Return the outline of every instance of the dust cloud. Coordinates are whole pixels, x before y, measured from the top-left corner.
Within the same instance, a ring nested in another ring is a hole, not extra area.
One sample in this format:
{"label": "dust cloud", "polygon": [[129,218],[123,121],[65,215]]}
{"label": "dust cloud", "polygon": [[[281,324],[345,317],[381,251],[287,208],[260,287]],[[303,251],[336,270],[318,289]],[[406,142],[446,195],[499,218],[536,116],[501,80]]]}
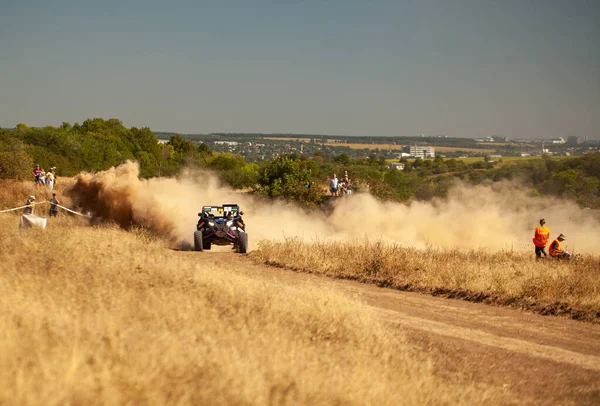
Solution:
{"label": "dust cloud", "polygon": [[469,186],[458,184],[450,191],[447,199],[424,202],[413,202],[409,205],[379,202],[368,194],[359,194],[335,200],[332,214],[308,213],[290,204],[263,199],[223,187],[210,172],[188,171],[178,178],[162,178],[140,179],[138,165],[131,161],[121,166],[97,173],[80,173],[69,192],[75,204],[98,221],[114,221],[124,227],[141,226],[149,228],[175,242],[191,242],[200,210],[203,205],[220,205],[226,203],[237,203],[243,211],[252,250],[259,240],[298,237],[308,241],[325,239],[380,240],[418,247],[432,246],[465,249],[508,250],[533,250],[532,242],[533,230],[541,217],[545,218],[551,230],[551,239],[561,233],[565,234],[567,248],[580,253],[594,253],[600,243],[599,222],[586,210],[581,210],[575,203],[530,195],[526,188],[520,188],[513,183],[496,183],[489,186]]}

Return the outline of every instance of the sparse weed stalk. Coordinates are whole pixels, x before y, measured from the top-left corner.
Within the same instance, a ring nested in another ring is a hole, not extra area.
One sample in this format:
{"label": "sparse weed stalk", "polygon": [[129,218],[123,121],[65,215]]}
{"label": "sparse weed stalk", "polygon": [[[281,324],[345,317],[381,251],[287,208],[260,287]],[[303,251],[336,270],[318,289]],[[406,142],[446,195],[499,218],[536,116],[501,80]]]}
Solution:
{"label": "sparse weed stalk", "polygon": [[141,242],[145,244],[156,242],[160,240],[160,238],[155,231],[143,226],[134,225],[130,229],[133,235]]}

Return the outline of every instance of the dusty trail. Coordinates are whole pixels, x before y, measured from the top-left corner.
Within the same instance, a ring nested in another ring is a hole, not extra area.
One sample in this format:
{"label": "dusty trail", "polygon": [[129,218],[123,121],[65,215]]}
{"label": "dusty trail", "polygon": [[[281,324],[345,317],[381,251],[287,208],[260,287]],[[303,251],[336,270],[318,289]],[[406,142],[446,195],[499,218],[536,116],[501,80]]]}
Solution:
{"label": "dusty trail", "polygon": [[285,285],[317,287],[342,292],[364,303],[387,322],[405,332],[413,343],[431,354],[435,362],[436,373],[442,375],[465,371],[473,381],[507,387],[514,394],[516,403],[553,404],[600,404],[600,326],[561,318],[542,316],[511,309],[386,289],[351,281],[329,279],[325,277],[283,270],[254,263],[249,257],[226,252],[174,252],[174,255],[194,256],[201,268],[211,269],[215,267],[259,279],[266,279]]}

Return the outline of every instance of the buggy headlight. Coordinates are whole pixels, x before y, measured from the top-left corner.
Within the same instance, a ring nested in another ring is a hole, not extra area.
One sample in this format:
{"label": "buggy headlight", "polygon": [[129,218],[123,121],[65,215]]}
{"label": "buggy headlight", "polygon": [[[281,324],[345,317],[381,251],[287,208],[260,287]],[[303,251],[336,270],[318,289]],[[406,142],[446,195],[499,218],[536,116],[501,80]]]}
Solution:
{"label": "buggy headlight", "polygon": [[216,224],[212,221],[209,221],[208,224],[210,227],[214,227],[215,225]]}
{"label": "buggy headlight", "polygon": [[233,222],[234,221],[230,220],[226,222],[226,225],[229,227],[231,227],[233,223]]}

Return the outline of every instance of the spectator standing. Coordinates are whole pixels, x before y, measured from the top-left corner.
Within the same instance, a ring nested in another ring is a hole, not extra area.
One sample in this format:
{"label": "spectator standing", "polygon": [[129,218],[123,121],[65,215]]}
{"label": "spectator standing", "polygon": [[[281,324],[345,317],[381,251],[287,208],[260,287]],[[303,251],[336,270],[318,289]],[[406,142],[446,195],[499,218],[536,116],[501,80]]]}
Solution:
{"label": "spectator standing", "polygon": [[41,182],[41,178],[42,172],[43,170],[41,169],[39,164],[36,164],[35,170],[34,168],[32,171],[32,173],[34,177],[34,181],[38,186]]}
{"label": "spectator standing", "polygon": [[54,168],[52,168],[46,173],[45,177],[46,181],[46,186],[47,186],[49,190],[53,190],[55,181]]}
{"label": "spectator standing", "polygon": [[52,197],[49,201],[50,205],[49,213],[48,213],[51,218],[53,216],[56,217],[58,213],[58,204],[60,204],[59,200],[56,197],[56,193],[54,193],[53,192]]}
{"label": "spectator standing", "polygon": [[335,173],[329,182],[330,190],[332,196],[337,196],[338,194],[338,181],[339,181],[336,174]]}
{"label": "spectator standing", "polygon": [[38,185],[41,186],[45,186],[46,184],[46,174],[44,169],[42,168],[40,168],[40,173]]}
{"label": "spectator standing", "polygon": [[535,249],[536,258],[541,258],[542,255],[547,256],[545,249],[548,242],[550,233],[550,229],[546,225],[545,219],[543,218],[539,220],[539,225],[534,231],[534,236],[533,241]]}

